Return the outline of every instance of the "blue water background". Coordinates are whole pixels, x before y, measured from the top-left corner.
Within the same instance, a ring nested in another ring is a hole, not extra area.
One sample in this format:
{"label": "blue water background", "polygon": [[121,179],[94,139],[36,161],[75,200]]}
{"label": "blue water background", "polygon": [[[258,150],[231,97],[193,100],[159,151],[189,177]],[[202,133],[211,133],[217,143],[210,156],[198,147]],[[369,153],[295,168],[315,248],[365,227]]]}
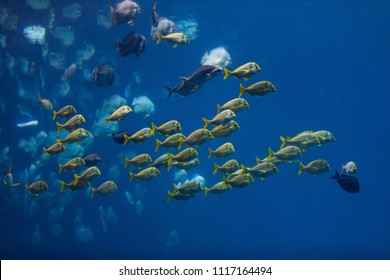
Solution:
{"label": "blue water background", "polygon": [[[102,173],[96,184],[106,181],[105,174],[112,165],[119,164],[122,176],[118,183],[119,191],[108,196],[89,199],[87,191],[72,194],[72,201],[64,206],[64,211],[58,222],[64,230],[58,238],[50,234],[49,211],[61,205],[60,195],[50,204],[41,203],[45,198],[35,197],[40,209],[32,217],[28,215],[25,205],[3,208],[0,213],[0,259],[390,259],[390,184],[388,178],[390,150],[388,140],[390,136],[389,99],[390,78],[390,3],[386,1],[284,1],[280,0],[248,1],[200,1],[158,1],[158,13],[173,20],[191,17],[198,22],[198,37],[188,45],[174,48],[164,42],[157,46],[149,37],[151,1],[141,1],[142,12],[134,27],[113,25],[109,31],[96,26],[96,15],[100,9],[108,10],[111,1],[89,1],[83,6],[83,17],[72,22],[58,18],[74,28],[76,41],[66,52],[70,53],[86,41],[96,46],[96,54],[87,64],[92,68],[103,62],[98,58],[116,56],[117,85],[109,88],[95,88],[78,76],[71,81],[72,93],[61,104],[73,103],[78,108],[78,96],[86,86],[95,95],[89,103],[90,112],[80,111],[87,116],[86,130],[93,126],[95,110],[112,94],[122,94],[128,82],[132,83],[132,96],[147,95],[155,104],[157,111],[148,118],[132,113],[119,124],[120,129],[135,131],[153,123],[159,124],[172,119],[180,121],[185,135],[203,126],[202,117],[213,118],[218,105],[238,96],[240,80],[216,78],[201,90],[185,98],[174,96],[167,102],[165,86],[174,86],[178,81],[178,76],[190,75],[198,65],[204,52],[224,45],[232,57],[234,68],[249,61],[256,61],[263,69],[244,84],[265,80],[271,81],[278,91],[274,94],[259,98],[244,95],[250,105],[249,109],[238,114],[237,120],[242,128],[226,139],[216,139],[198,148],[201,165],[188,172],[204,176],[207,187],[221,180],[220,174],[212,175],[214,161],[222,164],[223,160],[207,159],[208,147],[215,148],[228,140],[234,144],[236,152],[231,157],[246,165],[254,165],[256,156],[262,158],[268,155],[268,146],[277,151],[280,145],[279,136],[292,136],[306,130],[330,130],[336,138],[336,143],[310,149],[301,157],[304,163],[320,158],[327,159],[333,171],[319,176],[297,175],[298,163],[280,166],[279,173],[244,189],[235,189],[222,195],[201,195],[189,201],[166,201],[167,190],[172,190],[174,169],[151,181],[141,184],[145,191],[142,214],[137,214],[134,207],[126,202],[125,192],[130,191],[134,195],[135,182],[127,183],[128,176],[117,156],[124,151],[149,152],[154,160],[164,149],[155,154],[155,138],[141,145],[129,144],[121,147],[106,136],[95,137],[93,146],[88,152],[98,152],[104,160],[98,165]],[[36,106],[35,113],[40,123],[38,127],[21,130],[14,127],[19,118],[15,108],[18,101],[16,82],[4,72],[1,78],[1,101],[5,102],[7,115],[1,119],[1,149],[8,145],[15,175],[37,159],[31,158],[16,147],[19,139],[35,135],[41,130],[55,130],[50,113],[42,112]],[[148,46],[140,57],[120,58],[114,51],[115,39],[124,37],[132,29],[148,36]],[[357,163],[361,189],[359,194],[347,194],[330,178],[335,170],[351,160]],[[83,224],[92,230],[93,238],[88,242],[80,242],[76,236],[75,219],[80,207],[83,212]],[[106,233],[99,218],[99,206],[113,209],[119,218],[117,224],[109,224]],[[46,89],[44,96],[50,99],[50,82],[59,80],[62,72],[45,65]],[[19,34],[24,24],[33,24],[40,19],[29,13],[23,1],[19,1],[21,18]],[[42,179],[48,179],[51,172],[57,173],[57,163],[54,156],[42,170]],[[27,45],[21,50],[37,57],[37,63],[44,63],[37,48]],[[42,240],[34,247],[32,237],[38,223]],[[135,82],[134,71],[143,79],[141,85]],[[57,9],[71,1],[52,4]],[[69,181],[71,177],[67,174],[62,177]],[[8,191],[2,186],[3,196]]]}

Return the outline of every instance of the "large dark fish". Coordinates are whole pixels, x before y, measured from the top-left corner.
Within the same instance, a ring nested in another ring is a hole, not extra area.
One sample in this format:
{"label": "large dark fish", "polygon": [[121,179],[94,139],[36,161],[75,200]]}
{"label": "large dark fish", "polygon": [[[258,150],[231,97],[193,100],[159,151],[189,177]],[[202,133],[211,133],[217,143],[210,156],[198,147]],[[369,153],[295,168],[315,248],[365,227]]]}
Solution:
{"label": "large dark fish", "polygon": [[196,69],[194,73],[189,77],[182,77],[180,83],[176,86],[174,88],[166,87],[169,91],[167,100],[173,92],[175,92],[183,96],[186,96],[196,91],[204,86],[208,81],[216,76],[222,72],[222,68],[220,66],[206,65],[202,65]]}
{"label": "large dark fish", "polygon": [[127,135],[129,137],[132,135],[127,131],[119,131],[121,132],[113,133],[112,132],[112,137],[115,142],[119,144],[123,144],[125,143],[125,139],[124,135]]}
{"label": "large dark fish", "polygon": [[126,37],[121,40],[117,39],[116,42],[115,50],[117,51],[119,55],[123,57],[127,56],[131,54],[135,54],[137,57],[142,53],[146,46],[147,42],[146,38],[142,35],[136,32],[132,31]]}
{"label": "large dark fish", "polygon": [[85,161],[85,166],[91,167],[92,166],[96,166],[101,160],[100,156],[98,154],[94,153],[89,153],[83,157],[84,163]]}
{"label": "large dark fish", "polygon": [[96,81],[95,82],[98,87],[106,86],[110,86],[113,84],[115,76],[115,72],[111,65],[107,64],[103,64],[93,69],[91,76],[91,78]]}
{"label": "large dark fish", "polygon": [[343,188],[346,192],[353,193],[358,193],[360,189],[360,184],[357,178],[353,176],[349,175],[342,174],[340,175],[336,169],[335,174],[331,179],[336,179],[341,188]]}

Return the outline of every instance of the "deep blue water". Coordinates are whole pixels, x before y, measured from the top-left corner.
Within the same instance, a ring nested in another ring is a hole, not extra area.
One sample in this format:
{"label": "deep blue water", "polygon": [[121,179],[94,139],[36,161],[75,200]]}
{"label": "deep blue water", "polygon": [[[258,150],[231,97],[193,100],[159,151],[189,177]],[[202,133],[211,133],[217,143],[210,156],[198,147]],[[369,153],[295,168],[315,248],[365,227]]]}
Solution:
{"label": "deep blue water", "polygon": [[[241,128],[226,139],[215,139],[197,148],[201,165],[187,172],[190,179],[195,173],[205,177],[207,187],[221,180],[221,174],[212,175],[214,162],[223,163],[221,159],[207,159],[209,146],[214,149],[228,140],[234,144],[236,152],[231,157],[248,166],[255,164],[255,157],[263,158],[268,155],[268,146],[277,151],[280,145],[279,136],[293,136],[305,130],[327,130],[333,133],[337,142],[309,149],[301,156],[304,163],[320,158],[327,159],[332,171],[315,177],[308,174],[297,175],[298,163],[280,165],[278,173],[243,189],[234,189],[222,195],[199,195],[191,200],[166,202],[167,191],[172,189],[174,169],[161,171],[161,176],[149,182],[128,182],[128,168],[123,170],[123,160],[117,157],[124,152],[149,153],[153,159],[169,150],[162,148],[155,154],[155,138],[164,139],[158,134],[143,144],[118,145],[105,135],[95,136],[92,144],[84,152],[98,152],[103,160],[98,166],[102,175],[93,182],[94,187],[109,179],[109,167],[119,165],[118,191],[108,196],[89,197],[89,188],[78,192],[59,192],[58,178],[67,182],[73,178],[69,172],[58,173],[57,155],[50,157],[36,172],[35,177],[50,182],[49,191],[36,197],[24,192],[24,185],[10,190],[1,184],[0,237],[0,259],[390,259],[390,185],[388,181],[388,168],[390,127],[388,90],[390,86],[390,3],[386,1],[292,1],[280,0],[248,1],[158,1],[158,13],[176,22],[189,19],[197,22],[197,37],[189,45],[173,48],[164,42],[156,46],[149,36],[152,1],[139,1],[142,10],[134,26],[122,25],[107,29],[97,25],[96,16],[100,13],[105,15],[114,1],[81,1],[82,16],[76,19],[61,18],[62,7],[75,1],[51,1],[57,18],[53,26],[72,26],[75,39],[73,44],[66,48],[47,33],[48,51],[64,53],[67,67],[74,61],[75,52],[87,43],[95,46],[95,53],[92,58],[84,62],[69,80],[70,92],[66,97],[55,96],[55,85],[60,83],[63,70],[54,69],[41,55],[41,46],[28,44],[23,37],[23,28],[28,25],[47,24],[48,10],[32,10],[23,0],[1,2],[20,17],[17,29],[0,31],[7,37],[7,46],[1,49],[0,126],[0,150],[9,147],[8,160],[1,164],[2,177],[12,165],[15,181],[20,181],[25,170],[42,158],[40,145],[35,156],[17,147],[20,139],[33,137],[43,130],[47,133],[56,129],[51,112],[42,111],[34,100],[22,98],[18,95],[18,82],[35,92],[41,86],[41,95],[54,101],[55,109],[72,103],[87,120],[83,127],[92,131],[97,109],[114,94],[124,95],[126,85],[131,85],[130,107],[134,97],[145,95],[155,104],[155,112],[147,118],[134,112],[119,123],[119,129],[134,132],[153,123],[160,124],[174,118],[181,123],[185,135],[203,126],[202,117],[213,118],[217,106],[238,96],[240,80],[230,78],[223,80],[222,75],[210,81],[204,88],[185,98],[176,95],[167,101],[164,86],[175,86],[179,76],[189,76],[197,67],[203,54],[219,46],[225,46],[232,58],[231,70],[249,61],[257,62],[263,69],[243,84],[247,85],[262,80],[270,80],[277,89],[276,93],[262,97],[243,96],[250,103],[250,108],[236,115]],[[148,45],[140,56],[119,57],[114,48],[115,40],[123,37],[133,29],[148,37]],[[356,162],[361,189],[357,195],[344,192],[330,176],[348,161]],[[98,88],[84,78],[83,69],[90,71],[103,62],[110,62],[118,75],[112,87]],[[36,63],[33,74],[11,74],[6,65],[6,56],[25,57]],[[15,124],[27,118],[19,113],[18,104],[24,105],[40,125],[21,129]],[[112,212],[105,214],[105,229],[99,211],[111,208]],[[133,205],[126,201],[126,191],[135,199]],[[43,88],[37,78],[45,81]]]}

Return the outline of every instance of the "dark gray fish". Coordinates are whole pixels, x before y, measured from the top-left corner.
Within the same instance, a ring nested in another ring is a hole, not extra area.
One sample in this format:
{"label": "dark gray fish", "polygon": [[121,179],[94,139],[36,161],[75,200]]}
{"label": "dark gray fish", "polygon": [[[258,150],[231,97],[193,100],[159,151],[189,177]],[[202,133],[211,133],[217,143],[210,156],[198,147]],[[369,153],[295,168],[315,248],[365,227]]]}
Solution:
{"label": "dark gray fish", "polygon": [[358,193],[360,190],[360,185],[359,181],[356,177],[349,175],[342,174],[340,175],[336,169],[335,174],[331,179],[336,179],[340,187],[343,189],[347,192],[352,193]]}
{"label": "dark gray fish", "polygon": [[134,21],[137,16],[141,11],[140,7],[139,6],[136,2],[128,0],[126,0],[117,4],[115,8],[111,7],[110,10],[110,17],[111,21],[114,25],[118,25],[126,22],[131,25],[134,25]]}
{"label": "dark gray fish", "polygon": [[199,67],[195,70],[195,71],[188,79],[188,81],[194,84],[200,84],[204,85],[206,83],[211,79],[222,73],[223,68],[217,65],[203,65]]}
{"label": "dark gray fish", "polygon": [[131,54],[135,54],[137,57],[142,53],[146,46],[147,42],[146,38],[142,35],[139,33],[132,31],[126,37],[121,40],[117,39],[115,49],[119,55],[123,57],[127,56]]}
{"label": "dark gray fish", "polygon": [[89,153],[83,157],[84,163],[85,161],[85,166],[91,167],[92,166],[96,166],[101,160],[100,156],[98,154],[94,153]]}
{"label": "dark gray fish", "polygon": [[123,144],[125,143],[125,139],[124,135],[127,135],[129,137],[132,135],[127,131],[119,131],[121,132],[113,133],[112,132],[112,137],[115,142],[119,144]]}
{"label": "dark gray fish", "polygon": [[183,96],[187,96],[192,93],[193,93],[205,86],[208,81],[216,76],[221,73],[223,69],[219,66],[213,65],[202,65],[196,69],[194,73],[189,77],[182,77],[180,83],[173,88],[167,87],[165,88],[169,91],[167,100],[173,92],[175,92]]}
{"label": "dark gray fish", "polygon": [[151,17],[152,23],[151,32],[150,36],[151,36],[153,40],[157,40],[157,33],[161,34],[161,35],[165,36],[171,33],[175,32],[176,27],[174,22],[163,17],[160,17],[156,10],[157,1],[156,3],[155,1],[153,8],[152,14]]}
{"label": "dark gray fish", "polygon": [[115,72],[113,68],[108,64],[102,64],[94,69],[91,75],[91,77],[95,82],[98,87],[106,86],[110,86],[113,84],[115,76]]}

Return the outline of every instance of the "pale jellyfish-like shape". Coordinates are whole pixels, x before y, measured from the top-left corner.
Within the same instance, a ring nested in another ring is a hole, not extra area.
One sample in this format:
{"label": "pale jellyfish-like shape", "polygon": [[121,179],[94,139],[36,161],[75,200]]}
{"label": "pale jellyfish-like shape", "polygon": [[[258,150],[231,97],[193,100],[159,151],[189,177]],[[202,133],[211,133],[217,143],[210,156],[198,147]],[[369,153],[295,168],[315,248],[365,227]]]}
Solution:
{"label": "pale jellyfish-like shape", "polygon": [[46,29],[43,27],[39,25],[35,25],[31,26],[28,26],[24,28],[23,33],[24,36],[30,44],[37,44],[42,45],[45,43]]}
{"label": "pale jellyfish-like shape", "polygon": [[37,151],[38,145],[34,137],[31,137],[27,140],[23,138],[19,140],[18,147],[28,154],[35,155]]}
{"label": "pale jellyfish-like shape", "polygon": [[184,33],[190,41],[193,40],[195,40],[198,36],[198,23],[195,19],[191,18],[191,19],[182,20],[178,22],[176,22],[176,28],[177,32]]}
{"label": "pale jellyfish-like shape", "polygon": [[224,47],[218,47],[208,52],[206,52],[203,56],[201,60],[201,65],[210,65],[219,66],[223,68],[224,68],[230,65],[232,61],[230,55]]}
{"label": "pale jellyfish-like shape", "polygon": [[70,94],[70,85],[68,81],[64,81],[60,83],[53,86],[53,92],[56,98],[57,97],[64,98]]}
{"label": "pale jellyfish-like shape", "polygon": [[60,70],[64,69],[66,65],[65,62],[66,59],[65,54],[58,52],[50,52],[47,56],[49,64],[49,65],[58,70]]}
{"label": "pale jellyfish-like shape", "polygon": [[187,174],[186,170],[182,169],[179,170],[174,173],[174,182],[177,183],[181,183],[186,181],[187,180],[188,180]]}
{"label": "pale jellyfish-like shape", "polygon": [[77,65],[82,65],[84,61],[87,61],[92,58],[92,57],[95,53],[95,46],[91,44],[85,44],[85,47],[82,49],[77,50],[75,55],[76,57],[76,59],[75,60]]}
{"label": "pale jellyfish-like shape", "polygon": [[35,215],[38,211],[39,210],[39,206],[37,202],[33,200],[31,200],[28,206],[27,213],[29,217],[31,217],[35,216]]}
{"label": "pale jellyfish-like shape", "polygon": [[6,46],[6,36],[2,34],[0,34],[0,46],[1,48],[5,48]]}
{"label": "pale jellyfish-like shape", "polygon": [[140,199],[144,198],[146,191],[140,184],[136,184],[135,189],[135,196],[139,199]]}
{"label": "pale jellyfish-like shape", "polygon": [[41,244],[43,237],[40,232],[40,227],[37,223],[34,228],[34,229],[31,240],[31,245],[35,247],[39,246]]}
{"label": "pale jellyfish-like shape", "polygon": [[128,191],[126,191],[125,194],[126,199],[127,203],[131,204],[129,205],[134,205],[134,199],[130,192]]}
{"label": "pale jellyfish-like shape", "polygon": [[50,224],[54,224],[58,222],[58,221],[62,216],[64,211],[64,207],[63,206],[59,206],[61,207],[55,208],[50,209],[50,210],[48,214],[48,221]]}
{"label": "pale jellyfish-like shape", "polygon": [[26,2],[31,8],[40,10],[41,9],[45,9],[49,8],[50,4],[50,0],[27,0]]}
{"label": "pale jellyfish-like shape", "polygon": [[117,122],[108,122],[106,125],[105,118],[106,116],[107,118],[109,113],[108,113],[104,110],[100,109],[102,110],[98,110],[96,115],[96,119],[93,125],[92,132],[94,136],[97,136],[104,135],[108,136],[117,131],[119,127]]}
{"label": "pale jellyfish-like shape", "polygon": [[139,200],[137,200],[135,208],[136,209],[136,213],[139,215],[141,215],[143,211],[143,205],[141,201]]}
{"label": "pale jellyfish-like shape", "polygon": [[52,36],[60,41],[64,47],[67,47],[73,44],[74,40],[74,33],[71,28],[70,26],[57,26],[53,28],[52,32]]}
{"label": "pale jellyfish-like shape", "polygon": [[111,28],[112,24],[112,23],[109,17],[101,11],[99,11],[99,13],[97,17],[97,25],[100,26],[101,26],[107,30]]}
{"label": "pale jellyfish-like shape", "polygon": [[193,178],[190,180],[195,180],[199,182],[202,187],[206,186],[205,185],[205,178],[203,176],[196,174],[192,177]]}
{"label": "pale jellyfish-like shape", "polygon": [[38,146],[42,146],[47,140],[48,136],[46,132],[44,131],[40,131],[35,137],[35,141]]}
{"label": "pale jellyfish-like shape", "polygon": [[92,240],[93,238],[93,234],[91,228],[89,227],[84,226],[83,219],[82,221],[84,214],[82,208],[78,208],[76,212],[75,225],[75,235],[79,242],[86,243]]}
{"label": "pale jellyfish-like shape", "polygon": [[82,14],[82,7],[77,3],[73,3],[73,4],[63,7],[62,11],[62,15],[64,18],[71,19],[75,19],[81,16]]}
{"label": "pale jellyfish-like shape", "polygon": [[1,29],[10,31],[15,30],[17,29],[17,25],[19,18],[16,14],[11,13],[11,12],[8,8],[4,6],[0,6],[0,25]]}
{"label": "pale jellyfish-like shape", "polygon": [[127,105],[127,100],[124,98],[118,95],[112,95],[109,99],[104,101],[102,109],[107,113],[111,114],[113,111],[124,105]]}
{"label": "pale jellyfish-like shape", "polygon": [[173,253],[178,244],[180,239],[180,235],[177,230],[171,230],[173,231],[169,232],[168,238],[166,243],[164,247],[164,252],[169,256],[171,256]]}
{"label": "pale jellyfish-like shape", "polygon": [[135,113],[139,113],[145,115],[145,117],[151,116],[149,115],[155,112],[155,107],[152,101],[146,96],[140,96],[139,98],[135,97],[132,102],[133,109]]}
{"label": "pale jellyfish-like shape", "polygon": [[110,167],[108,171],[108,176],[109,180],[111,180],[115,182],[118,182],[120,178],[120,169],[118,165],[114,165]]}

